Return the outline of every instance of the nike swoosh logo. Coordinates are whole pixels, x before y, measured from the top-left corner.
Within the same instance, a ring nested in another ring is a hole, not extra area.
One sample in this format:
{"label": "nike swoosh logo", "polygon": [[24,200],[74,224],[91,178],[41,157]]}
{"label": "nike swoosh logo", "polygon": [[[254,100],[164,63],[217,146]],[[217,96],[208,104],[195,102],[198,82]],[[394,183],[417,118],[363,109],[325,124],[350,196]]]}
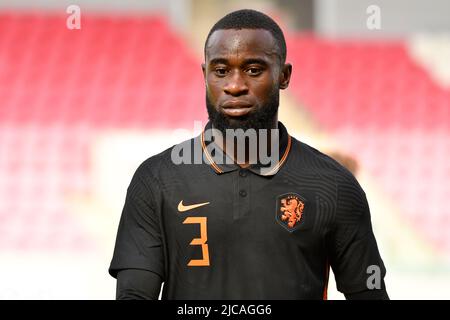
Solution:
{"label": "nike swoosh logo", "polygon": [[178,211],[180,212],[184,212],[190,210],[206,205],[207,205],[211,202],[199,203],[200,204],[186,205],[188,206],[183,205],[183,201],[182,199],[178,205]]}

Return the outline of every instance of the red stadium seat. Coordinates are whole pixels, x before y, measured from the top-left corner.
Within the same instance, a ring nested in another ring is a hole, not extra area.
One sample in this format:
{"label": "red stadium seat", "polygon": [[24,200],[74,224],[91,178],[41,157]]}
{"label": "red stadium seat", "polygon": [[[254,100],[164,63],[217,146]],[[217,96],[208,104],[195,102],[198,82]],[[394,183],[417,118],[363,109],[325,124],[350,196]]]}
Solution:
{"label": "red stadium seat", "polygon": [[83,15],[81,31],[65,29],[65,16],[15,13],[0,13],[0,100],[0,222],[0,249],[8,250],[88,250],[89,239],[78,220],[68,214],[64,199],[66,192],[85,192],[89,190],[88,150],[94,130],[113,128],[175,128],[191,123],[195,120],[205,120],[203,83],[200,65],[180,36],[173,32],[162,17],[111,17]]}
{"label": "red stadium seat", "polygon": [[450,90],[435,83],[424,69],[416,64],[409,55],[404,44],[399,41],[384,41],[376,42],[324,40],[306,35],[293,35],[288,38],[288,60],[293,63],[294,69],[290,90],[302,105],[314,116],[318,123],[326,128],[342,146],[345,150],[349,150],[382,186],[401,209],[406,220],[416,221],[417,230],[439,249],[450,251],[449,222],[450,210],[445,201],[450,195],[450,148]]}

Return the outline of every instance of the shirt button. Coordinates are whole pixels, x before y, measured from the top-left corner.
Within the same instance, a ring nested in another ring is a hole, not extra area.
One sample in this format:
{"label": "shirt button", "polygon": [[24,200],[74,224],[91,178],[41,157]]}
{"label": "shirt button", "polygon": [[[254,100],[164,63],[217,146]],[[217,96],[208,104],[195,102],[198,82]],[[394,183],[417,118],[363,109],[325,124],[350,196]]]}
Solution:
{"label": "shirt button", "polygon": [[246,197],[247,196],[247,192],[244,190],[240,190],[239,194],[240,194],[241,197]]}
{"label": "shirt button", "polygon": [[246,177],[247,175],[247,170],[243,169],[242,168],[239,172],[239,175],[242,177]]}

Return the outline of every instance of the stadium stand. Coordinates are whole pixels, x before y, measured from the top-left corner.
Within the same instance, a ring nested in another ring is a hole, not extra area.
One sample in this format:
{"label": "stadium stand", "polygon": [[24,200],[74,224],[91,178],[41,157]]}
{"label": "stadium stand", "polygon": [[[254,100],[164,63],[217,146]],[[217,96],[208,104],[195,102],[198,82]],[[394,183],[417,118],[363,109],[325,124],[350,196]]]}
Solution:
{"label": "stadium stand", "polygon": [[[75,217],[67,213],[65,199],[68,192],[90,193],[90,179],[89,146],[94,133],[107,129],[168,128],[188,126],[195,120],[205,120],[203,81],[199,69],[200,59],[193,54],[181,36],[171,29],[163,17],[124,17],[85,15],[81,31],[63,28],[66,16],[13,12],[0,13],[0,153],[0,249],[5,250],[87,250],[91,247],[88,236]],[[450,239],[446,231],[450,225],[450,213],[446,201],[450,196],[450,140],[450,91],[432,80],[425,69],[414,62],[409,56],[406,46],[400,41],[334,41],[301,34],[288,37],[289,57],[295,67],[290,92],[313,116],[363,166],[398,204],[405,219],[413,222],[419,232],[440,250],[450,251]]]}
{"label": "stadium stand", "polygon": [[433,80],[429,72],[412,58],[405,43],[401,41],[328,40],[302,34],[290,36],[288,41],[289,55],[295,70],[290,89],[293,95],[349,154],[353,155],[398,206],[405,221],[411,221],[417,233],[443,252],[450,252],[450,239],[447,231],[450,226],[450,211],[445,201],[450,197],[450,140],[450,88]]}
{"label": "stadium stand", "polygon": [[95,247],[78,219],[67,212],[66,196],[70,193],[90,193],[90,144],[95,133],[110,128],[173,128],[205,118],[203,86],[199,63],[178,35],[173,32],[162,17],[156,16],[139,18],[92,16],[83,17],[82,30],[67,30],[65,16],[58,15],[11,12],[0,14],[0,138],[0,250],[43,251],[73,250],[86,251]]}

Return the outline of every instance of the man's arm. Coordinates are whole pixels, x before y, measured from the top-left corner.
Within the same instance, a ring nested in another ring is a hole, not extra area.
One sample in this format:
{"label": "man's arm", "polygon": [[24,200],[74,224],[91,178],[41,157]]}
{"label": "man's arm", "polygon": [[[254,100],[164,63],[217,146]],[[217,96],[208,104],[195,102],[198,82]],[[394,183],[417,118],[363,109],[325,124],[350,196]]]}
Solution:
{"label": "man's arm", "polygon": [[155,184],[145,161],[137,170],[128,188],[124,206],[120,220],[113,257],[108,271],[111,276],[117,279],[116,299],[157,299],[164,277],[164,261],[163,246],[159,207],[154,195],[155,189],[151,186]]}
{"label": "man's arm", "polygon": [[346,299],[349,300],[389,300],[389,297],[385,289],[375,289],[371,290],[367,290],[359,292],[353,293],[344,294]]}
{"label": "man's arm", "polygon": [[117,283],[116,300],[157,300],[160,292],[162,281],[158,274],[146,270],[134,269],[125,269],[118,272],[117,277]]}
{"label": "man's arm", "polygon": [[[330,263],[334,273],[338,290],[344,294],[347,299],[351,300],[364,299],[362,300],[381,299],[389,299],[384,281],[386,269],[380,255],[375,237],[372,228],[369,205],[365,194],[361,187],[354,177],[350,176],[337,176],[337,205],[335,215],[334,227],[327,237],[328,248]],[[369,287],[368,281],[373,278],[377,283],[380,289],[373,289]],[[376,275],[370,272],[375,266],[378,271]]]}

